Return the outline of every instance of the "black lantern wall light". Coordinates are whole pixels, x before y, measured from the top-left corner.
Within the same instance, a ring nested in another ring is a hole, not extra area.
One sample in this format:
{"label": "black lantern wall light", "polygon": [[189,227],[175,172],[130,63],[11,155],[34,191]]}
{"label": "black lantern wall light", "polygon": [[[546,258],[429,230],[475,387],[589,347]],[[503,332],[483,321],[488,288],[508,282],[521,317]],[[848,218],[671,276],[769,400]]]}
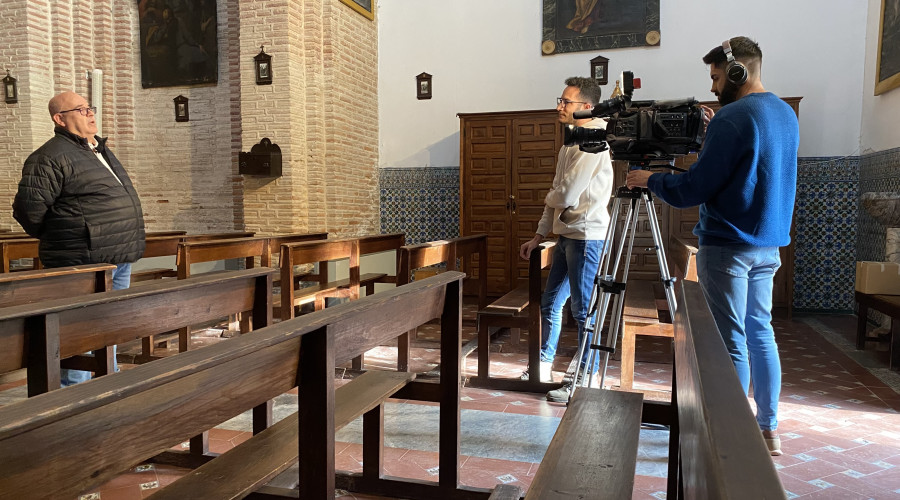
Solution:
{"label": "black lantern wall light", "polygon": [[260,85],[273,84],[273,76],[271,64],[272,56],[264,52],[264,46],[260,46],[260,53],[254,57],[256,78],[256,84]]}
{"label": "black lantern wall light", "polygon": [[17,79],[11,76],[9,69],[7,69],[7,76],[3,78],[3,85],[5,97],[5,102],[9,104],[17,103],[18,99]]}

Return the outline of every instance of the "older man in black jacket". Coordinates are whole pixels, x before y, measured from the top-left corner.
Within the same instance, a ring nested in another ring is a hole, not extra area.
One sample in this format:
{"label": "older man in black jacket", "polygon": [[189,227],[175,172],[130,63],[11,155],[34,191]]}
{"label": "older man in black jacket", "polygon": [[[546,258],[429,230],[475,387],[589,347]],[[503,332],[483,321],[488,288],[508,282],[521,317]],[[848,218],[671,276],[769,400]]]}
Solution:
{"label": "older man in black jacket", "polygon": [[[26,159],[13,208],[14,216],[28,234],[40,240],[39,256],[45,268],[100,263],[117,264],[113,275],[113,289],[129,288],[131,264],[142,256],[145,246],[145,233],[140,200],[127,174],[118,160],[106,146],[106,139],[96,137],[95,109],[81,96],[73,92],[64,92],[49,101],[49,113],[55,125],[55,135]],[[62,385],[69,385],[89,379],[91,373],[74,370],[63,370]]]}

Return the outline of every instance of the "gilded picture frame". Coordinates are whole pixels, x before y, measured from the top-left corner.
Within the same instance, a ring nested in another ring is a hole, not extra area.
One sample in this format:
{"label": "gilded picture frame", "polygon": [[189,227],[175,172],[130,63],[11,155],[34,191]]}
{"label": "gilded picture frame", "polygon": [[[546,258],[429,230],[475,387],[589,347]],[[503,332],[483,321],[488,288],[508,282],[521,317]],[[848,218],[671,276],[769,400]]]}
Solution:
{"label": "gilded picture frame", "polygon": [[900,86],[900,0],[882,0],[882,7],[879,28],[878,47],[876,67],[876,81],[874,94],[879,95]]}
{"label": "gilded picture frame", "polygon": [[351,8],[370,20],[374,20],[374,0],[341,0],[341,2],[347,5]]}
{"label": "gilded picture frame", "polygon": [[543,55],[584,51],[591,51],[640,46],[655,46],[660,44],[660,0],[543,0],[543,18],[541,51]]}

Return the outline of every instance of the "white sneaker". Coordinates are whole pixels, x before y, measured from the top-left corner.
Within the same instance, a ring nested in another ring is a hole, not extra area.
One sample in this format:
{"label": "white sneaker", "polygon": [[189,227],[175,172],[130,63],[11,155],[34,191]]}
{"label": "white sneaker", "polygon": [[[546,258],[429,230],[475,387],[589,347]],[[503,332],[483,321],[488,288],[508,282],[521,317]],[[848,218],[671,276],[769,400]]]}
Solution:
{"label": "white sneaker", "polygon": [[[540,362],[540,382],[552,382],[552,362]],[[520,380],[529,380],[529,372],[527,368],[520,376]]]}

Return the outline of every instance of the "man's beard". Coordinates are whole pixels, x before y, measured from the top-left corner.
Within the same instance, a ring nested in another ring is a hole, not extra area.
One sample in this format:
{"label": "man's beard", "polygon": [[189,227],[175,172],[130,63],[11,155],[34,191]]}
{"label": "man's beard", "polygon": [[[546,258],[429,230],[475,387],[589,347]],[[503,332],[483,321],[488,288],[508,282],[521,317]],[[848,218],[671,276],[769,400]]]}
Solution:
{"label": "man's beard", "polygon": [[731,103],[736,101],[739,87],[730,82],[726,81],[726,82],[722,91],[717,97],[721,105],[724,106]]}

